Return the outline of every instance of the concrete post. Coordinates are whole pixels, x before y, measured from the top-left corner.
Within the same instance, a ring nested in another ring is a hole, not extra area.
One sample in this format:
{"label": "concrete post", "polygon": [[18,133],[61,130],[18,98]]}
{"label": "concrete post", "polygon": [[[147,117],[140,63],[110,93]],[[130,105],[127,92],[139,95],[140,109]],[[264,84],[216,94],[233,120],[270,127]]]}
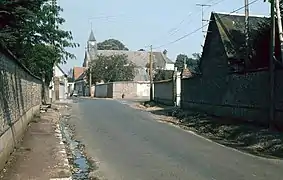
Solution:
{"label": "concrete post", "polygon": [[176,72],[176,100],[175,105],[178,107],[180,107],[181,99],[181,72]]}

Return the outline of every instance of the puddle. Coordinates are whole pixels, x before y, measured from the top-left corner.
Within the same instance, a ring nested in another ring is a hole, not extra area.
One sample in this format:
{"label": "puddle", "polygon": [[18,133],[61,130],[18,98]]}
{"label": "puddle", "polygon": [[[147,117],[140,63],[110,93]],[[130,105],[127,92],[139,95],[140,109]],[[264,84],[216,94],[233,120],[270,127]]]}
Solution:
{"label": "puddle", "polygon": [[68,158],[71,166],[72,178],[72,179],[76,180],[77,178],[78,180],[85,179],[89,179],[88,176],[92,169],[93,169],[90,162],[88,160],[84,153],[84,145],[82,144],[78,141],[73,139],[73,135],[72,130],[66,122],[66,120],[70,117],[68,116],[63,116],[61,119],[60,125],[60,129],[62,133],[63,140],[67,147],[66,148],[68,154]]}

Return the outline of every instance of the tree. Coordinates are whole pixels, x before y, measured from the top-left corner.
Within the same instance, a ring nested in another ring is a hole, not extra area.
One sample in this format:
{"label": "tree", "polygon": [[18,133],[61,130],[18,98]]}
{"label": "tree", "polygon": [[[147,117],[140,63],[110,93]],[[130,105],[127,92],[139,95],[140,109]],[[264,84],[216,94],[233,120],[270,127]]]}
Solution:
{"label": "tree", "polygon": [[193,53],[192,55],[194,60],[199,61],[201,58],[201,54],[199,53]]}
{"label": "tree", "polygon": [[123,43],[118,40],[114,39],[109,39],[107,40],[106,40],[97,44],[98,51],[99,50],[125,50],[127,51],[130,50],[126,47],[125,46]]}
{"label": "tree", "polygon": [[55,46],[41,44],[37,44],[32,47],[32,48],[28,50],[28,54],[24,56],[25,60],[25,64],[28,64],[28,67],[30,71],[37,75],[41,75],[38,77],[42,77],[43,74],[46,82],[50,82],[53,75],[53,67],[56,60],[60,58],[60,54],[58,53],[56,48],[53,47]]}
{"label": "tree", "polygon": [[157,81],[168,80],[173,78],[174,72],[173,70],[163,70],[159,69],[157,70],[156,71],[156,72],[154,76],[153,81]]}
{"label": "tree", "polygon": [[175,63],[175,67],[177,67],[177,70],[180,71],[183,69],[184,65],[184,61],[188,62],[189,59],[187,55],[183,54],[179,54],[176,59]]}
{"label": "tree", "polygon": [[164,49],[162,53],[166,56],[168,52],[166,49],[165,50]]}
{"label": "tree", "polygon": [[134,79],[135,75],[135,65],[131,62],[128,60],[127,56],[123,54],[123,55],[102,56],[98,56],[97,60],[92,62],[90,65],[91,73],[93,82],[99,82],[103,81],[105,82],[126,81],[131,81]]}
{"label": "tree", "polygon": [[176,66],[178,71],[182,71],[184,67],[184,61],[186,61],[187,66],[190,70],[191,71],[195,72],[199,72],[199,67],[198,67],[201,56],[199,53],[193,53],[192,56],[194,57],[190,58],[187,55],[183,54],[179,54],[176,59],[175,64],[175,68]]}
{"label": "tree", "polygon": [[[71,58],[76,58],[73,54],[66,51],[66,48],[71,47],[77,47],[78,44],[72,42],[73,38],[71,32],[63,30],[59,27],[66,21],[60,16],[61,9],[58,5],[50,3],[50,0],[19,0],[11,1],[5,0],[0,3],[0,19],[7,19],[5,22],[1,21],[0,38],[0,43],[11,51],[20,61],[22,63],[36,75],[40,77],[44,74],[47,83],[51,80],[53,67],[54,63],[64,63]],[[7,13],[1,13],[2,12],[9,12]]]}

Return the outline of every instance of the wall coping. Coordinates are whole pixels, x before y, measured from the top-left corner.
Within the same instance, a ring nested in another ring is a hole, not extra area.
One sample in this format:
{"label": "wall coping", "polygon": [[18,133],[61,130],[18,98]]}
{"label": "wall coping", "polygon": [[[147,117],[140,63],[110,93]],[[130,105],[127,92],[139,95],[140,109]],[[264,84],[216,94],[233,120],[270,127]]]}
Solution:
{"label": "wall coping", "polygon": [[127,83],[142,84],[148,84],[151,82],[147,81],[118,81],[114,82],[110,82],[101,84],[97,84],[94,86],[99,86],[111,84]]}
{"label": "wall coping", "polygon": [[0,45],[0,52],[4,54],[6,56],[10,58],[8,59],[13,61],[18,65],[26,72],[33,77],[41,81],[41,78],[40,78],[36,76],[32,73],[31,73],[29,69],[24,66],[14,55],[15,54],[11,54],[13,53],[2,45]]}
{"label": "wall coping", "polygon": [[174,80],[172,79],[168,79],[168,80],[154,81],[154,84],[164,83],[171,82]]}

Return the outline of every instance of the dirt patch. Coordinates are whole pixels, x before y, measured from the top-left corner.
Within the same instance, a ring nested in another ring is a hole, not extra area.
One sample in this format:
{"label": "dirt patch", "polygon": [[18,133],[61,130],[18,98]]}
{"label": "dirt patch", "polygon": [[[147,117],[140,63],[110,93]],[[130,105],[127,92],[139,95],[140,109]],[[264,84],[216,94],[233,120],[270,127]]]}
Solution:
{"label": "dirt patch", "polygon": [[51,178],[63,178],[70,177],[70,173],[69,169],[68,164],[64,163],[66,158],[63,153],[59,153],[65,147],[60,144],[60,139],[57,137],[55,132],[57,127],[56,125],[59,120],[59,113],[54,109],[48,109],[32,120],[26,132],[22,141],[19,145],[15,150],[6,166],[1,173],[0,178],[4,180],[18,180],[37,179],[48,180]]}
{"label": "dirt patch", "polygon": [[155,104],[146,107],[144,104],[137,104],[134,108],[142,109],[151,112],[158,121],[164,122],[176,125],[180,127],[194,132],[200,135],[219,143],[254,155],[271,158],[283,158],[283,133],[271,130],[265,127],[259,126],[255,126],[254,124],[225,118],[215,117],[202,113],[194,111],[184,111],[178,108],[174,107],[159,106]]}

